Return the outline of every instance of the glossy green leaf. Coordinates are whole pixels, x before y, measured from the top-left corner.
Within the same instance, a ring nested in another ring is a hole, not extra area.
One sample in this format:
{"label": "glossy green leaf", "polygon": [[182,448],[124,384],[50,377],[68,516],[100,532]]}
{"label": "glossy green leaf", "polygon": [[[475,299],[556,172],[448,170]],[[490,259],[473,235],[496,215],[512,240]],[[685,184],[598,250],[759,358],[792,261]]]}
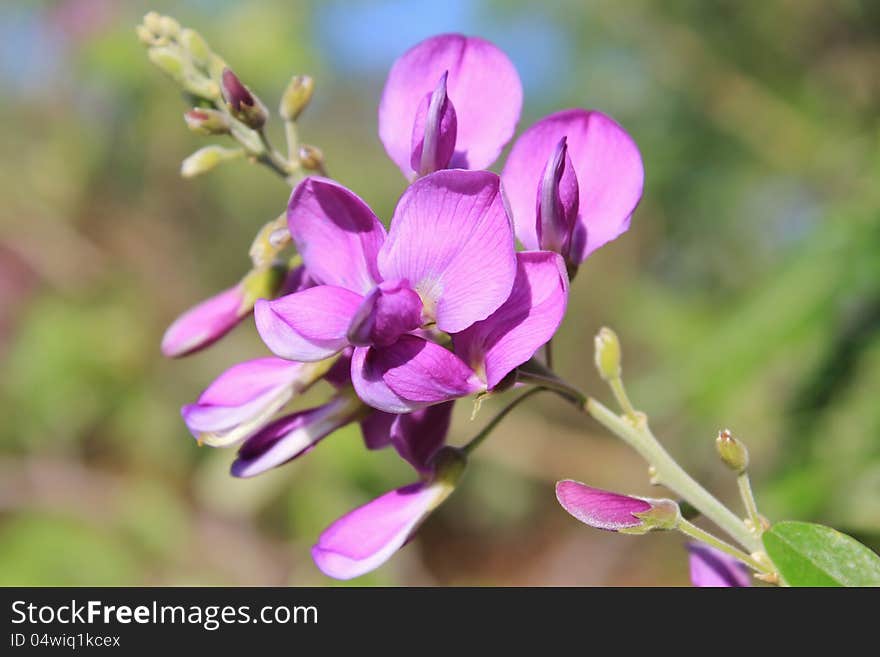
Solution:
{"label": "glossy green leaf", "polygon": [[837,586],[880,586],[880,557],[858,541],[834,529],[813,523],[787,521],[776,524],[764,534],[763,541],[766,551],[778,569],[785,582],[792,586],[832,587]]}

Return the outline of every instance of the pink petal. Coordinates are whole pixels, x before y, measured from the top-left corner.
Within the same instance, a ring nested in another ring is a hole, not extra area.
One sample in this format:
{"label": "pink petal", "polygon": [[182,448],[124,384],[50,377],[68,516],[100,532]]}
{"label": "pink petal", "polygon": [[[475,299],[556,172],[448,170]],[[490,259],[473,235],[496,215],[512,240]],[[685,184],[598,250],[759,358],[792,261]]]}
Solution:
{"label": "pink petal", "polygon": [[398,342],[388,347],[359,348],[355,350],[352,362],[352,379],[356,391],[364,402],[380,410],[393,413],[406,413],[434,404],[473,394],[485,388],[472,371],[453,353],[439,345],[411,335],[404,335]]}
{"label": "pink petal", "polygon": [[422,301],[416,292],[412,290],[407,281],[383,281],[366,296],[352,319],[348,332],[348,339],[351,344],[362,346],[372,345],[386,346],[394,343],[402,334],[421,327],[422,321]]}
{"label": "pink petal", "polygon": [[377,410],[373,410],[370,414],[360,421],[360,425],[363,439],[366,447],[371,450],[381,449],[391,444],[391,429],[398,415]]}
{"label": "pink petal", "polygon": [[450,424],[454,402],[450,401],[407,414],[397,415],[391,428],[391,441],[398,453],[418,471],[423,474],[430,472],[429,463],[438,450],[444,445]]}
{"label": "pink petal", "polygon": [[574,167],[579,188],[578,218],[571,242],[571,262],[581,263],[592,252],[628,230],[631,216],[641,198],[644,176],[643,164],[637,146],[629,135],[613,120],[600,112],[577,109],[570,109],[549,116],[536,123],[519,137],[509,155],[502,174],[505,192],[513,214],[517,236],[527,249],[537,249],[535,198],[548,160],[561,138],[567,137],[568,155]]}
{"label": "pink petal", "polygon": [[311,277],[320,284],[339,286],[360,294],[368,292],[377,283],[376,256],[385,238],[385,229],[364,201],[343,186],[329,179],[310,177],[302,181],[295,189],[290,199],[287,212],[288,226],[292,237]]}
{"label": "pink petal", "polygon": [[491,165],[513,135],[522,107],[522,89],[518,74],[507,56],[494,45],[482,39],[453,33],[430,38],[414,46],[394,63],[385,86],[379,108],[379,134],[388,154],[408,179],[416,173],[411,164],[413,130],[417,114],[425,96],[432,93],[442,75],[448,72],[447,93],[455,109],[457,120],[455,151],[449,166],[455,168],[483,169]]}
{"label": "pink petal", "polygon": [[188,427],[195,437],[203,438],[203,434],[217,434],[216,439],[206,441],[217,446],[231,443],[246,437],[257,430],[262,420],[267,420],[295,394],[302,391],[312,383],[311,366],[282,359],[269,357],[244,362],[233,366],[220,375],[200,396],[196,403],[184,406],[181,412]]}
{"label": "pink petal", "polygon": [[476,323],[461,333],[454,336],[455,352],[477,372],[483,375],[489,389],[493,388],[513,369],[530,359],[538,349],[552,338],[564,317],[567,303],[568,279],[563,260],[559,254],[543,251],[517,253],[518,270],[512,293],[506,302],[487,319]]}
{"label": "pink petal", "polygon": [[572,480],[564,480],[557,483],[556,492],[558,501],[567,512],[580,521],[595,528],[611,531],[616,531],[641,525],[643,521],[632,514],[646,512],[652,508],[651,504],[643,500],[590,487]]}
{"label": "pink petal", "polygon": [[717,549],[702,544],[688,543],[690,574],[692,584],[696,587],[748,587],[752,584],[747,569],[743,564]]}
{"label": "pink petal", "polygon": [[173,358],[187,355],[213,344],[236,326],[247,313],[239,313],[244,299],[241,287],[236,285],[200,303],[179,316],[167,329],[162,339],[161,350],[165,356]]}
{"label": "pink petal", "polygon": [[251,477],[283,464],[308,452],[321,440],[352,420],[361,405],[359,401],[350,397],[337,397],[324,405],[280,418],[266,426],[242,444],[237,457],[231,468],[231,475],[238,477]]}
{"label": "pink petal", "polygon": [[417,113],[412,135],[412,144],[411,167],[421,176],[447,167],[454,153],[457,130],[457,116],[453,105],[446,93],[447,73],[444,73],[434,91],[430,94],[426,95]]}
{"label": "pink petal", "polygon": [[313,559],[320,570],[327,575],[339,579],[352,579],[373,570],[384,563],[407,542],[417,527],[432,510],[443,501],[449,493],[449,487],[442,485],[429,485],[419,482],[390,492],[350,512],[336,521],[322,533],[312,551]]}
{"label": "pink petal", "polygon": [[264,342],[272,352],[286,359],[308,362],[322,360],[338,352],[348,345],[347,333],[351,321],[362,301],[361,296],[344,288],[325,285],[321,285],[271,301],[259,300],[255,307],[255,318],[257,329]]}
{"label": "pink petal", "polygon": [[396,208],[388,237],[378,256],[380,273],[386,279],[406,279],[419,294],[425,306],[425,316],[434,318],[440,330],[452,333],[460,331],[493,313],[509,296],[516,269],[512,228],[501,197],[498,176],[488,171],[446,170],[434,173],[418,180],[405,191]]}

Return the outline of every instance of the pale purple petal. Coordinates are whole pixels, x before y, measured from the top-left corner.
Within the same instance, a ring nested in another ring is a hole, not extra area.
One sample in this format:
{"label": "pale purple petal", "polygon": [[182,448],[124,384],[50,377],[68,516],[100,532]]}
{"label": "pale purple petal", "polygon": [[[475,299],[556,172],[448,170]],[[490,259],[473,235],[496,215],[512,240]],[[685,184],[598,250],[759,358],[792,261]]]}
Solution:
{"label": "pale purple petal", "polygon": [[410,49],[394,63],[385,86],[379,108],[379,134],[388,154],[408,179],[416,172],[411,165],[413,128],[420,105],[426,95],[432,93],[442,75],[448,71],[447,92],[457,114],[456,149],[449,166],[453,168],[481,169],[490,166],[513,135],[522,107],[522,89],[518,74],[507,56],[494,45],[482,39],[454,34],[444,34],[427,39]]}
{"label": "pale purple petal", "polygon": [[493,313],[509,296],[515,275],[516,265],[512,228],[499,190],[499,178],[491,172],[480,171],[447,170],[434,173],[414,182],[402,196],[396,208],[388,237],[378,256],[380,273],[386,279],[406,279],[423,299],[425,317],[434,318],[440,330],[452,333],[460,331]]}
{"label": "pale purple petal", "polygon": [[577,109],[570,109],[548,116],[535,124],[519,137],[509,155],[502,174],[505,192],[511,208],[518,238],[528,250],[539,247],[536,231],[535,198],[548,160],[561,139],[567,138],[568,155],[574,167],[579,188],[578,218],[570,246],[570,261],[580,263],[595,250],[628,230],[631,216],[641,198],[644,176],[643,164],[637,147],[629,135],[613,120],[600,112]]}
{"label": "pale purple petal", "polygon": [[377,410],[373,410],[364,418],[360,421],[360,425],[363,439],[366,447],[371,450],[381,449],[391,444],[391,429],[398,415]]}
{"label": "pale purple petal", "polygon": [[415,530],[428,514],[442,502],[449,493],[448,487],[441,485],[427,485],[420,482],[390,492],[350,512],[336,521],[322,533],[312,551],[313,559],[320,570],[327,575],[339,579],[352,579],[373,570],[384,563],[407,542]]}
{"label": "pale purple petal", "polygon": [[295,394],[300,392],[313,382],[311,374],[312,366],[276,358],[262,358],[237,364],[225,371],[201,394],[196,403],[184,406],[181,411],[184,420],[193,435],[214,446],[231,444],[252,434]]}
{"label": "pale purple petal", "polygon": [[420,473],[427,474],[431,471],[429,465],[433,456],[444,445],[450,424],[454,400],[407,414],[397,415],[391,428],[391,442],[402,458],[408,462]]}
{"label": "pale purple petal", "polygon": [[368,292],[377,283],[376,255],[385,238],[385,229],[364,201],[343,186],[329,179],[310,177],[302,181],[292,193],[287,210],[288,226],[292,237],[311,277],[320,284],[339,286],[361,294]]}
{"label": "pale purple petal", "polygon": [[457,118],[454,107],[447,94],[447,73],[444,72],[435,90],[425,97],[416,115],[412,136],[412,144],[411,167],[421,176],[447,167],[454,153],[457,130]]}
{"label": "pale purple petal", "polygon": [[563,480],[556,484],[556,495],[560,504],[567,512],[580,521],[595,528],[611,531],[616,531],[641,525],[643,521],[632,514],[646,512],[652,508],[651,504],[643,500],[590,487],[572,480]]}
{"label": "pale purple petal", "polygon": [[517,275],[510,298],[488,319],[476,323],[454,337],[455,352],[479,374],[484,378],[489,389],[493,388],[513,369],[530,359],[539,348],[553,337],[565,314],[568,292],[568,278],[563,260],[559,254],[543,251],[517,253]]}
{"label": "pale purple petal", "polygon": [[246,440],[239,449],[238,455],[231,467],[232,476],[245,478],[256,475],[283,464],[308,452],[322,439],[354,419],[355,415],[362,406],[359,400],[348,397],[338,397],[321,406],[289,415],[274,421]]}
{"label": "pale purple petal", "polygon": [[693,585],[697,587],[749,587],[752,583],[745,565],[726,554],[714,548],[705,545],[694,543],[687,543],[689,555],[690,577]]}
{"label": "pale purple petal", "polygon": [[402,334],[420,327],[422,323],[422,302],[419,296],[409,285],[407,281],[383,281],[366,296],[351,321],[348,331],[348,339],[351,344],[359,346],[367,346],[371,345],[386,346],[394,343]]}
{"label": "pale purple petal", "polygon": [[388,347],[359,348],[355,350],[352,362],[352,378],[356,393],[368,404],[383,411],[395,413],[405,413],[430,405],[470,395],[485,389],[485,385],[479,380],[472,370],[455,355],[444,347],[411,335],[404,335],[395,344]]}
{"label": "pale purple petal", "polygon": [[167,329],[162,339],[161,350],[166,357],[176,358],[190,354],[214,343],[235,327],[248,312],[240,313],[245,296],[239,284],[202,302],[188,310],[176,319]]}
{"label": "pale purple petal", "polygon": [[361,296],[344,288],[322,285],[271,301],[261,300],[255,305],[255,318],[257,330],[264,342],[273,353],[286,359],[310,362],[324,359],[338,352],[348,345],[347,333],[351,321],[362,301]]}
{"label": "pale purple petal", "polygon": [[279,296],[284,296],[308,289],[316,285],[315,281],[309,275],[305,265],[300,265],[291,269],[287,275],[278,295]]}

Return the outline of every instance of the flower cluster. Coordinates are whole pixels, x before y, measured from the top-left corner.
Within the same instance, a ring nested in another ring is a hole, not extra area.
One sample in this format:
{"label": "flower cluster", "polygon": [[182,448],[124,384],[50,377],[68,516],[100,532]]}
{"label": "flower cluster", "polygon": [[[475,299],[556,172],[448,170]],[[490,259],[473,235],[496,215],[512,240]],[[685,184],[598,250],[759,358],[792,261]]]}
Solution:
{"label": "flower cluster", "polygon": [[[292,191],[284,220],[271,228],[295,246],[301,263],[289,269],[260,268],[257,279],[247,280],[188,311],[169,328],[161,345],[168,356],[183,356],[214,342],[253,312],[256,328],[272,355],[237,364],[219,376],[182,414],[188,428],[200,443],[217,447],[240,446],[231,470],[236,477],[250,477],[302,456],[341,426],[359,422],[367,449],[393,447],[414,469],[418,481],[390,492],[336,520],[319,538],[312,555],[321,571],[336,578],[354,578],[379,566],[408,541],[422,520],[452,492],[465,467],[465,451],[445,444],[454,400],[515,387],[518,369],[552,338],[565,314],[570,280],[588,255],[625,232],[642,193],[643,167],[636,144],[617,123],[600,112],[571,108],[539,120],[517,138],[500,175],[488,171],[517,129],[523,94],[518,74],[507,56],[493,44],[478,38],[450,34],[433,37],[408,50],[391,68],[379,105],[379,137],[408,182],[387,228],[357,194],[325,176],[306,176]],[[230,73],[223,73],[221,89],[231,117],[258,131],[265,120],[266,108]],[[336,391],[320,406],[284,415],[287,404],[321,379]],[[187,119],[203,122],[213,117],[204,111]]]}

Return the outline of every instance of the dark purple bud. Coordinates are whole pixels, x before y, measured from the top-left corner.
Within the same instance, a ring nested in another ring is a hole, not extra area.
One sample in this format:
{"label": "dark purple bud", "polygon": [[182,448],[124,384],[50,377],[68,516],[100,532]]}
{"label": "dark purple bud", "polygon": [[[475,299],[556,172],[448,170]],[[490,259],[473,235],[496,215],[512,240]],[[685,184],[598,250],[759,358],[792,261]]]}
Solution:
{"label": "dark purple bud", "polygon": [[252,94],[249,90],[229,68],[224,68],[222,75],[222,95],[232,115],[237,119],[241,121],[251,128],[258,129],[264,125],[268,117],[268,113],[262,102]]}
{"label": "dark purple bud", "polygon": [[558,143],[547,162],[538,190],[537,201],[537,220],[536,229],[540,249],[557,252],[567,258],[579,207],[579,186],[573,165],[568,154],[567,140],[564,136]]}
{"label": "dark purple bud", "polygon": [[430,94],[426,95],[417,113],[413,128],[411,165],[419,177],[447,167],[454,153],[457,133],[457,119],[455,109],[447,94],[447,82],[448,72],[444,72],[435,90]]}

